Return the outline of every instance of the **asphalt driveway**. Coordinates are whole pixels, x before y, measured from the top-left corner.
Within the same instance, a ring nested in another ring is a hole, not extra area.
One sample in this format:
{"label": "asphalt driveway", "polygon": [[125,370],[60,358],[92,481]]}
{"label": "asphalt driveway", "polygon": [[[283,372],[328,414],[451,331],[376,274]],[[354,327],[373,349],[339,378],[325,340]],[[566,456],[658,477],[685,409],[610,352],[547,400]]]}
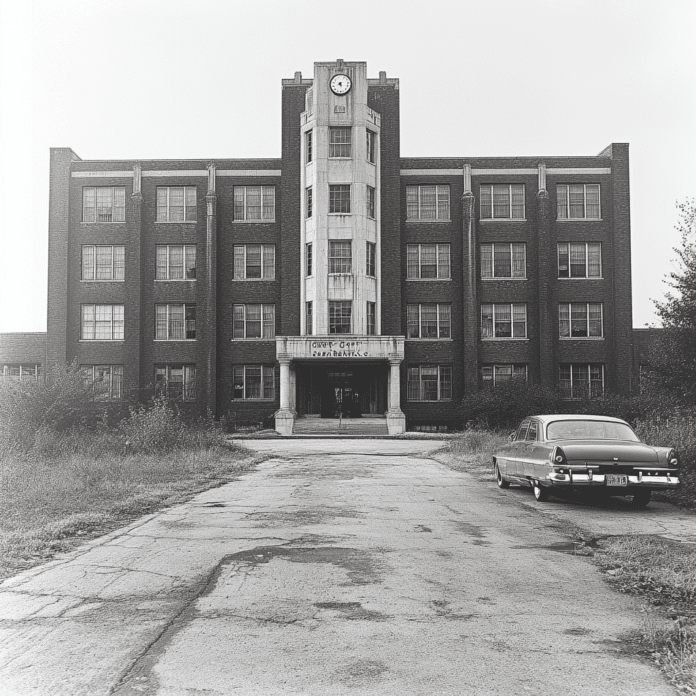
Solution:
{"label": "asphalt driveway", "polygon": [[611,592],[590,560],[572,554],[572,546],[520,493],[508,495],[448,468],[429,457],[440,442],[395,440],[275,440],[245,443],[270,458],[238,480],[88,544],[72,554],[8,580],[0,586],[0,694],[100,695],[337,694],[580,694],[674,694],[654,668],[626,655],[621,637],[639,625],[641,613],[630,598]]}

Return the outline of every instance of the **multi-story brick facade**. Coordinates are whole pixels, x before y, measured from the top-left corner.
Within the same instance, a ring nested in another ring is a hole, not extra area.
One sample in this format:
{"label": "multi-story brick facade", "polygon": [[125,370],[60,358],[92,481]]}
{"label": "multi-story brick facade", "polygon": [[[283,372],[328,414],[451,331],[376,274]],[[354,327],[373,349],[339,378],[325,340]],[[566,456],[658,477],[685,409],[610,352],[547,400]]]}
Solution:
{"label": "multi-story brick facade", "polygon": [[61,147],[51,152],[48,363],[77,360],[97,380],[107,380],[113,397],[142,397],[161,390],[195,411],[231,414],[239,421],[274,419],[279,432],[291,432],[298,418],[343,415],[384,418],[390,432],[401,432],[408,425],[451,423],[461,396],[505,379],[519,378],[562,388],[569,398],[605,390],[628,394],[633,386],[628,145],[613,144],[594,157],[408,158],[400,154],[399,82],[384,75],[368,80],[366,63],[315,63],[314,77],[282,80],[282,150],[280,159],[156,161],[88,161]]}

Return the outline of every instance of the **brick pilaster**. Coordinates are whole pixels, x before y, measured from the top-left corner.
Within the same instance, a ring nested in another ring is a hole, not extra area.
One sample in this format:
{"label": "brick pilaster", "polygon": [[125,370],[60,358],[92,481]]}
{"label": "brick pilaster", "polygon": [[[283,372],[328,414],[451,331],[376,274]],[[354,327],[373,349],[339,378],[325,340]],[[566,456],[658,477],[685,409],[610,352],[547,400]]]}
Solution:
{"label": "brick pilaster", "polygon": [[478,331],[479,319],[477,284],[477,236],[475,222],[474,194],[466,189],[461,199],[462,209],[463,258],[462,263],[463,276],[464,310],[464,393],[469,394],[477,392],[479,383],[478,376]]}
{"label": "brick pilaster", "polygon": [[555,276],[554,262],[556,250],[556,245],[553,240],[550,201],[548,192],[544,186],[537,193],[537,209],[538,261],[537,265],[538,281],[538,336],[529,338],[538,341],[539,369],[540,381],[542,385],[553,388],[556,382],[555,374],[554,355],[555,336],[557,332],[554,321],[553,296],[553,284]]}

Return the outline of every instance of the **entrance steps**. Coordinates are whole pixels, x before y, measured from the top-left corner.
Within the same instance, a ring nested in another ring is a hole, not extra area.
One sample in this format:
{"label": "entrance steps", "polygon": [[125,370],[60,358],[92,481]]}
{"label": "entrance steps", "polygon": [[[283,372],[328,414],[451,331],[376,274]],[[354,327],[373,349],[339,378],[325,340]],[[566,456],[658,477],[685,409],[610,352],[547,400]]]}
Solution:
{"label": "entrance steps", "polygon": [[342,418],[339,430],[339,418],[299,418],[294,421],[293,435],[369,435],[379,436],[388,434],[387,422],[385,417],[369,417],[365,418]]}

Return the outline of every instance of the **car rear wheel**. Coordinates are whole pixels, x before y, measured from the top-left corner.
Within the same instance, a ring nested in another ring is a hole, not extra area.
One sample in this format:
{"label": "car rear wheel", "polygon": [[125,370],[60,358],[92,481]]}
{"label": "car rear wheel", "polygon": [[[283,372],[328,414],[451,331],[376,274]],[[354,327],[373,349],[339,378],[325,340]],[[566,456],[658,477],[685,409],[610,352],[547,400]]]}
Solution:
{"label": "car rear wheel", "polygon": [[651,497],[651,490],[644,490],[636,493],[632,496],[631,505],[635,508],[645,508],[650,501]]}
{"label": "car rear wheel", "polygon": [[495,472],[496,482],[499,488],[504,489],[508,488],[510,486],[510,482],[505,480],[502,476],[500,469],[497,463],[495,463]]}
{"label": "car rear wheel", "polygon": [[540,502],[544,502],[548,500],[550,495],[547,488],[541,486],[538,482],[533,482],[533,491],[535,499]]}

